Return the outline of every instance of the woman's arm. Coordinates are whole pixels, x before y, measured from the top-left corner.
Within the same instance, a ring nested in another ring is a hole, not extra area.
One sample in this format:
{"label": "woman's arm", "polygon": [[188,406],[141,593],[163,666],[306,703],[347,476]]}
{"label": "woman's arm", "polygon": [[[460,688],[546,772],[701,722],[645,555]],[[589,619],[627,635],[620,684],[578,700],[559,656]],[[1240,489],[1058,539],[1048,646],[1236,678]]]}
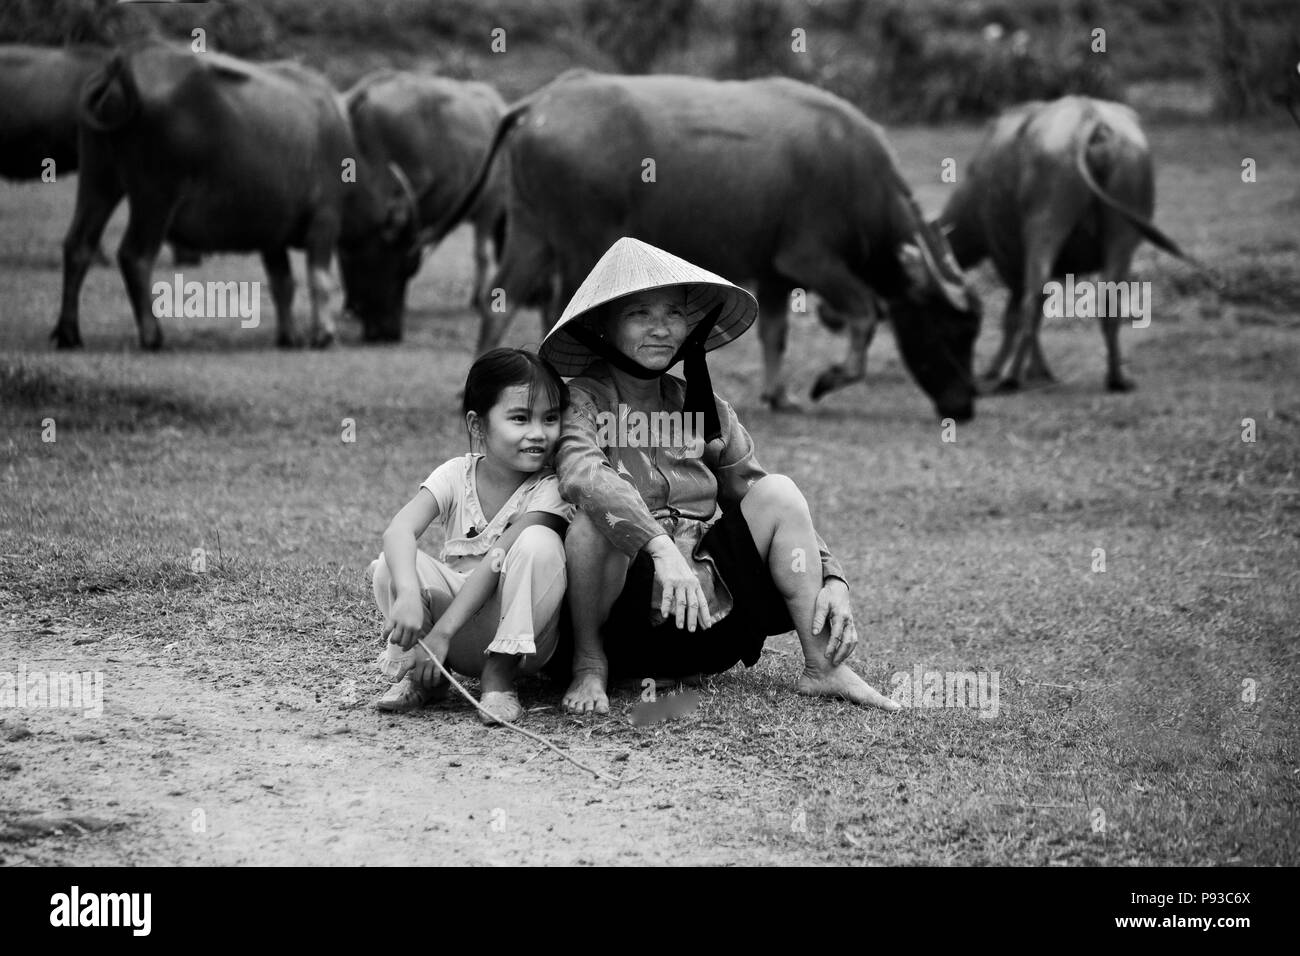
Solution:
{"label": "woman's arm", "polygon": [[597,398],[582,386],[570,383],[570,404],[564,415],[562,431],[556,454],[556,468],[563,498],[582,509],[616,548],[631,557],[643,548],[653,559],[656,579],[662,588],[661,614],[666,618],[675,616],[678,626],[694,631],[697,625],[708,628],[712,622],[705,595],[692,568],[659,522],[654,518],[638,490],[616,472],[598,443]]}
{"label": "woman's arm", "polygon": [[392,642],[408,648],[414,644],[423,626],[424,613],[416,567],[417,540],[439,513],[438,502],[426,488],[422,488],[394,517],[383,534],[383,551],[394,593],[394,599],[382,634]]}
{"label": "woman's arm", "polygon": [[570,383],[571,401],[563,416],[563,426],[556,453],[556,468],[563,498],[586,512],[616,548],[632,557],[652,539],[666,532],[653,516],[638,490],[614,470],[598,442],[597,397],[581,386]]}

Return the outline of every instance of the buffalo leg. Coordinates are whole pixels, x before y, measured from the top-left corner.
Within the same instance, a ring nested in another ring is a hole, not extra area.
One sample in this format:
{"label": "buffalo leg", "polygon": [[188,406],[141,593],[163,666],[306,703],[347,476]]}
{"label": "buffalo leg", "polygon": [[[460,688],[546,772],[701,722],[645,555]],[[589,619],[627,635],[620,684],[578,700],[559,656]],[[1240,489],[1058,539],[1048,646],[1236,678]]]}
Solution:
{"label": "buffalo leg", "polygon": [[1006,377],[997,385],[998,391],[1013,391],[1022,386],[1039,385],[1053,381],[1054,377],[1047,365],[1042,351],[1040,339],[1043,316],[1043,297],[1041,292],[1027,293],[1022,299],[1018,315],[1018,333],[1015,338],[1010,368]]}
{"label": "buffalo leg", "polygon": [[162,334],[150,300],[150,282],[153,268],[164,240],[168,216],[137,214],[137,210],[157,208],[152,200],[144,199],[137,206],[133,204],[127,228],[118,251],[118,262],[132,307],[137,325],[141,347],[148,350],[158,350],[162,344]]}
{"label": "buffalo leg", "polygon": [[311,316],[311,344],[313,348],[324,348],[333,343],[337,335],[332,304],[335,282],[330,270],[332,245],[319,246],[312,244],[306,252]]}
{"label": "buffalo leg", "polygon": [[1014,390],[1027,383],[1026,367],[1040,331],[1043,314],[1044,287],[1051,278],[1054,264],[1060,249],[1073,225],[1072,217],[1063,224],[1053,219],[1030,221],[1027,233],[1031,238],[1021,294],[1010,346],[1010,367],[997,388],[1001,391]]}
{"label": "buffalo leg", "polygon": [[505,250],[490,288],[479,303],[480,333],[476,349],[476,356],[498,346],[509,327],[518,308],[527,301],[538,284],[538,276],[551,277],[553,268],[550,252],[542,239],[520,228],[518,216],[509,221]]}
{"label": "buffalo leg", "polygon": [[[1064,189],[1052,182],[1052,176],[1045,168],[1037,171],[1040,175],[1026,185],[1027,194],[1051,198],[1050,204],[1041,205],[1025,217],[1023,231],[1023,248],[1027,249],[1019,299],[1020,306],[1010,350],[1010,368],[998,386],[998,390],[1012,390],[1031,380],[1028,376],[1045,374],[1050,376],[1045,361],[1041,361],[1041,347],[1038,343],[1042,320],[1045,286],[1053,277],[1056,262],[1072,233],[1086,214],[1093,198],[1083,183]],[[1031,359],[1036,349],[1040,362]]]}
{"label": "buffalo leg", "polygon": [[[1107,314],[1099,317],[1107,356],[1106,389],[1113,392],[1126,392],[1135,389],[1135,383],[1123,374],[1121,353],[1119,343],[1119,325],[1128,317]],[[1135,242],[1131,242],[1123,247],[1117,242],[1107,250],[1106,263],[1100,277],[1104,282],[1125,282],[1128,274]],[[1145,306],[1150,310],[1150,301]]]}
{"label": "buffalo leg", "polygon": [[[1132,259],[1142,237],[1125,218],[1107,209],[1102,217],[1102,240],[1104,247],[1103,267],[1099,278],[1104,282],[1118,283],[1128,281]],[[1120,322],[1136,316],[1101,315],[1102,310],[1099,293],[1099,320],[1107,354],[1106,389],[1113,392],[1126,392],[1135,388],[1134,382],[1123,374],[1119,338]],[[1149,168],[1121,169],[1108,185],[1123,195],[1135,197],[1134,206],[1150,216],[1151,204],[1151,188]],[[1145,304],[1149,321],[1151,304],[1148,300]]]}
{"label": "buffalo leg", "polygon": [[1041,345],[1041,328],[1043,317],[1043,300],[1041,296],[1034,314],[1034,325],[1030,339],[1024,372],[1024,380],[1027,385],[1036,385],[1047,384],[1055,381],[1055,377],[1048,366]]}
{"label": "buffalo leg", "polygon": [[269,281],[277,319],[277,345],[283,348],[298,347],[302,342],[295,330],[292,309],[295,285],[287,249],[282,247],[262,251],[263,264]]}
{"label": "buffalo leg", "polygon": [[1000,380],[1005,366],[1010,356],[1017,333],[1017,325],[1022,305],[1022,291],[1014,287],[1010,292],[1004,309],[1000,344],[993,360],[989,363],[983,376],[984,381],[991,386],[996,386]]}
{"label": "buffalo leg", "polygon": [[557,272],[552,277],[548,287],[546,302],[540,311],[542,339],[546,336],[559,320],[567,303],[571,300],[581,283],[581,277],[575,282],[571,281],[566,283],[562,276]]}
{"label": "buffalo leg", "polygon": [[832,391],[865,380],[867,351],[873,339],[878,323],[878,315],[866,317],[853,317],[848,320],[848,342],[845,361],[831,366],[819,375],[814,385],[811,397],[815,400]]}
{"label": "buffalo leg", "polygon": [[1040,328],[1036,330],[1032,339],[1030,353],[1026,373],[1026,381],[1030,383],[1050,383],[1056,381],[1055,375],[1051,371],[1047,364],[1041,345],[1041,319],[1039,319]]}
{"label": "buffalo leg", "polygon": [[790,285],[786,283],[766,281],[759,284],[757,297],[759,305],[758,329],[762,347],[764,367],[764,386],[761,399],[776,411],[801,411],[800,403],[790,396],[784,378],[783,361],[787,343],[789,324],[788,320]]}
{"label": "buffalo leg", "polygon": [[1099,317],[1107,353],[1107,363],[1106,386],[1110,392],[1124,392],[1132,390],[1135,386],[1132,380],[1123,375],[1118,336],[1119,323],[1122,317],[1109,315]]}
{"label": "buffalo leg", "polygon": [[112,170],[101,171],[84,166],[79,176],[75,211],[63,244],[63,279],[60,315],[51,336],[58,348],[74,348],[82,345],[79,329],[79,296],[87,272],[99,251],[99,245],[105,228],[124,192]]}
{"label": "buffalo leg", "polygon": [[473,226],[473,254],[474,268],[471,294],[469,304],[471,308],[478,309],[485,292],[485,287],[489,262],[488,245],[490,238],[490,224],[476,221]]}
{"label": "buffalo leg", "polygon": [[[873,318],[879,314],[876,297],[872,290],[841,262],[828,258],[818,249],[787,249],[775,256],[774,266],[781,275],[793,277],[798,284],[819,294],[829,309],[846,320],[850,328],[850,354],[858,353],[864,374],[866,347],[874,330]],[[783,300],[778,313],[781,317],[781,349],[773,356],[774,361],[767,366],[768,382],[765,396],[772,393],[774,376],[779,386],[781,350],[783,352],[786,305]],[[819,375],[818,384],[830,374],[831,380],[837,380],[833,367]],[[760,333],[766,309],[760,289]],[[766,338],[764,343],[765,361],[769,358]],[[849,380],[845,379],[838,384],[847,384]]]}

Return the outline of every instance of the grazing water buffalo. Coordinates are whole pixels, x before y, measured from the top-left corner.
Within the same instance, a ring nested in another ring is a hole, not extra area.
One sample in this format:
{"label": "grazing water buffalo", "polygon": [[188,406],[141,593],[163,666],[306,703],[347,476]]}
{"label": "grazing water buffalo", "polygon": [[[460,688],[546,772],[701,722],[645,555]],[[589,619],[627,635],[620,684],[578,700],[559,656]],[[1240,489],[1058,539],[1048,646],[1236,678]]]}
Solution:
{"label": "grazing water buffalo", "polygon": [[[1031,102],[1011,109],[995,120],[939,219],[960,265],[968,268],[989,257],[1010,292],[1004,317],[1002,342],[984,377],[1003,390],[1052,379],[1039,343],[1044,287],[1050,280],[1097,271],[1106,284],[1126,281],[1133,253],[1143,237],[1172,254],[1187,259],[1178,246],[1151,223],[1154,200],[1153,169],[1147,142],[1133,110],[1121,104],[1073,96],[1050,102]],[[1120,392],[1134,387],[1122,373],[1118,337],[1120,314],[1099,315],[1107,352],[1107,388]],[[1119,286],[1097,286],[1114,292]],[[1009,359],[1006,377],[998,382]]]}
{"label": "grazing water buffalo", "polygon": [[104,48],[85,46],[53,48],[18,45],[0,45],[0,176],[12,179],[34,179],[42,176],[46,159],[54,160],[56,175],[77,170],[77,108],[81,88],[86,79],[109,59],[110,51]]}
{"label": "grazing water buffalo", "polygon": [[[399,340],[402,333],[402,317],[407,282],[418,268],[426,226],[442,219],[470,187],[506,106],[490,85],[427,75],[381,70],[362,79],[345,97],[358,148],[374,168],[390,168],[402,187],[402,200],[387,228],[356,235],[339,246],[339,257],[348,310],[363,321],[366,339]],[[504,164],[496,167],[464,217],[473,223],[475,270],[471,305],[478,305],[486,278],[489,238],[499,255],[505,224],[504,188],[506,175]]]}
{"label": "grazing water buffalo", "polygon": [[[112,50],[91,46],[56,48],[0,44],[0,177],[23,180],[40,178],[44,172],[46,159],[53,159],[55,175],[72,173],[78,169],[78,108],[82,86],[88,78],[108,61]],[[176,264],[197,264],[199,256],[191,250],[173,247]],[[97,250],[96,259],[105,264],[108,258]]]}
{"label": "grazing water buffalo", "polygon": [[[46,171],[46,160],[53,160],[53,175],[72,173],[77,169],[77,108],[81,86],[91,73],[100,68],[110,56],[109,49],[90,46],[56,48],[19,45],[0,45],[0,177],[17,180],[39,179]],[[95,258],[102,264],[108,259],[97,249]]]}
{"label": "grazing water buffalo", "polygon": [[195,54],[167,45],[150,43],[119,52],[84,85],[81,109],[81,172],[75,213],[65,241],[62,309],[53,336],[60,347],[79,346],[78,299],[85,272],[108,218],[124,194],[128,199],[131,216],[117,256],[145,349],[161,345],[161,332],[150,305],[150,273],[164,237],[194,249],[261,252],[277,314],[279,344],[297,344],[291,309],[294,287],[287,249],[306,249],[314,345],[325,346],[336,336],[329,301],[334,284],[329,272],[333,250],[343,232],[345,216],[351,229],[377,229],[384,210],[373,185],[382,179],[358,163],[356,183],[344,183],[343,168],[357,154],[341,99],[322,76],[292,63],[254,65],[216,53]]}
{"label": "grazing water buffalo", "polygon": [[[516,307],[544,292],[554,275],[560,289],[547,320],[568,300],[602,253],[620,236],[636,237],[735,281],[755,284],[766,375],[763,397],[777,407],[790,404],[782,378],[789,295],[795,287],[819,293],[825,310],[850,325],[854,344],[870,333],[877,311],[877,296],[886,303],[904,361],[944,417],[971,418],[975,393],[971,364],[980,311],[940,235],[926,224],[885,143],[881,130],[845,101],[815,88],[786,79],[723,82],[678,76],[615,77],[574,70],[512,107],[503,120],[478,180],[484,179],[498,150],[509,155],[506,246],[493,285],[504,289],[508,312],[483,308],[480,350],[498,343]],[[831,387],[856,379],[840,370]],[[476,195],[472,189],[458,205],[467,206]]]}

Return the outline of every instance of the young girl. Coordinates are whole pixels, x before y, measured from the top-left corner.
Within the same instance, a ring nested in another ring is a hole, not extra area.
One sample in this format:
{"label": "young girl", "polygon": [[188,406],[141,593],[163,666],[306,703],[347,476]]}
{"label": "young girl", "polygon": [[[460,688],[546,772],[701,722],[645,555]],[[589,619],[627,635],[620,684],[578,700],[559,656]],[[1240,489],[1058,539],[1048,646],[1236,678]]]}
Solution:
{"label": "young girl", "polygon": [[[421,636],[431,651],[453,671],[481,678],[481,705],[497,719],[483,722],[514,721],[524,712],[513,687],[516,675],[536,673],[546,664],[557,643],[559,614],[566,586],[563,533],[574,509],[562,500],[550,463],[568,396],[566,386],[552,368],[532,352],[501,347],[485,354],[472,365],[464,389],[463,411],[473,450],[438,467],[392,520],[383,536],[383,554],[371,565],[376,603],[385,616],[383,635],[389,641],[378,662],[382,671],[396,682],[376,704],[382,711],[412,711],[446,695],[449,686],[417,641]],[[445,542],[438,560],[417,549],[416,540],[436,518],[445,531]]]}

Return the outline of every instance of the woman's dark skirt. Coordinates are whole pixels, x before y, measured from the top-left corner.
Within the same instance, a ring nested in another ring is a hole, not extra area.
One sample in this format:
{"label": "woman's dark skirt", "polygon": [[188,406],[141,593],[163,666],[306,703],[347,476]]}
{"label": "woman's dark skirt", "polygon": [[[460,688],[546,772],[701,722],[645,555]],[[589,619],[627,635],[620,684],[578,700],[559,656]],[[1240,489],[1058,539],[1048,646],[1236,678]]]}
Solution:
{"label": "woman's dark skirt", "polygon": [[[695,674],[712,674],[726,671],[739,661],[750,667],[759,659],[766,637],[791,631],[795,628],[784,600],[770,574],[767,561],[758,553],[740,508],[725,513],[705,534],[702,543],[734,599],[733,611],[709,628],[689,631],[675,627],[675,618],[654,627],[651,622],[651,598],[654,578],[652,558],[644,551],[638,552],[629,567],[625,585],[601,631],[612,679],[674,678]],[[563,679],[559,671],[570,668],[573,646],[567,599],[561,625],[561,642],[546,670],[553,677]]]}

